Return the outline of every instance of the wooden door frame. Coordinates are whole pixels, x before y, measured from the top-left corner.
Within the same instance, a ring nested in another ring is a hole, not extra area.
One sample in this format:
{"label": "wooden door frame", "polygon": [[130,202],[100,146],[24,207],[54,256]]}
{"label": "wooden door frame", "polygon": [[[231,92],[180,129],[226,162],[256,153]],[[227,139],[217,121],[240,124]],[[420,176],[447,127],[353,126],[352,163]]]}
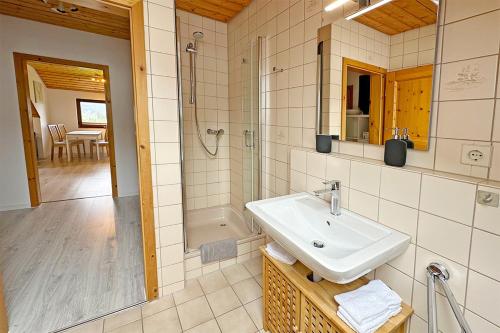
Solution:
{"label": "wooden door frame", "polygon": [[48,57],[14,52],[13,56],[14,60],[19,107],[27,174],[31,207],[39,206],[42,202],[38,169],[32,116],[33,112],[31,99],[29,93],[29,85],[27,65],[29,61],[34,61],[55,64],[97,69],[103,71],[104,85],[104,92],[106,105],[107,125],[106,129],[108,133],[110,168],[112,191],[112,196],[116,198],[118,194],[117,183],[114,138],[110,84],[109,69],[108,65],[103,65],[71,60]]}
{"label": "wooden door frame", "polygon": [[[144,273],[146,296],[148,301],[158,298],[158,280],[153,202],[153,192],[149,125],[145,38],[144,27],[144,13],[143,0],[94,0],[105,5],[119,7],[129,11],[130,31],[132,76],[134,103],[135,130],[139,180],[140,213],[143,245]],[[27,87],[28,80],[26,62],[28,58],[34,60],[54,58],[25,55],[18,53],[14,57],[20,109],[25,155],[27,163],[28,181],[30,188],[30,199],[33,192],[35,197],[40,198],[40,190],[36,177],[32,177],[37,170],[31,109]],[[106,96],[110,96],[109,71],[107,66],[78,62],[82,67],[97,66],[104,71]],[[109,110],[111,110],[111,102],[109,98]],[[32,200],[32,203],[39,204],[38,202]],[[18,77],[17,73],[21,73]]]}
{"label": "wooden door frame", "polygon": [[[378,117],[379,122],[383,127],[383,118],[384,96],[385,76],[388,71],[384,68],[372,65],[348,58],[344,57],[342,59],[342,97],[341,120],[341,140],[346,140],[346,126],[347,94],[347,74],[348,68],[358,69],[363,71],[368,72],[372,75],[380,76],[381,81],[381,88],[382,90],[380,96],[380,111]],[[382,140],[383,134],[382,136],[383,130],[380,130],[379,133],[380,140]]]}

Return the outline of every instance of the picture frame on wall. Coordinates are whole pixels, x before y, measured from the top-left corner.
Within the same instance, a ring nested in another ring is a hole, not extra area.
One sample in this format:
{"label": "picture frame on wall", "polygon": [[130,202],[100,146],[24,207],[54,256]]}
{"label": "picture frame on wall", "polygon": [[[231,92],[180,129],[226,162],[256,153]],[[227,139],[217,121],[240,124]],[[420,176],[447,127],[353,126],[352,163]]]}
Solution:
{"label": "picture frame on wall", "polygon": [[33,81],[33,87],[34,91],[35,103],[43,103],[43,88],[41,83],[37,81]]}

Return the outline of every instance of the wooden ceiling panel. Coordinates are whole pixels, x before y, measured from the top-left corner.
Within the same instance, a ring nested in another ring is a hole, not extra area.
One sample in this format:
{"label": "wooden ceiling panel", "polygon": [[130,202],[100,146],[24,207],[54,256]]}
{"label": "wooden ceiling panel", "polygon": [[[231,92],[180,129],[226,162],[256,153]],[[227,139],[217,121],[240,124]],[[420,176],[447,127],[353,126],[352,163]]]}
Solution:
{"label": "wooden ceiling panel", "polygon": [[[66,10],[65,15],[53,10],[61,2],[57,0],[0,0],[0,14],[8,15],[78,30],[109,36],[124,39],[130,39],[130,34],[129,15],[128,10],[103,4],[95,0],[69,0],[62,2]],[[74,12],[68,10],[72,7],[79,9]]]}
{"label": "wooden ceiling panel", "polygon": [[34,68],[48,89],[58,89],[80,91],[95,92],[104,93],[103,70],[87,68],[65,65],[55,64],[33,61],[29,61],[28,64]]}
{"label": "wooden ceiling panel", "polygon": [[228,22],[249,4],[252,0],[176,0],[176,8],[182,10],[188,11],[198,15],[214,19],[218,21]]}
{"label": "wooden ceiling panel", "polygon": [[431,0],[395,0],[355,18],[356,21],[386,34],[392,35],[436,23],[437,21],[437,5]]}

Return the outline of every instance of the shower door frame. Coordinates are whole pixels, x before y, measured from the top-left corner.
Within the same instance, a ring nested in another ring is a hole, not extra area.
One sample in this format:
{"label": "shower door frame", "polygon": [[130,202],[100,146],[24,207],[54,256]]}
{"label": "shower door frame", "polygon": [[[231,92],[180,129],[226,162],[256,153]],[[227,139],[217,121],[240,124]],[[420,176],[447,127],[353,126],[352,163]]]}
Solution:
{"label": "shower door frame", "polygon": [[[264,48],[264,38],[261,36],[257,36],[255,40],[251,40],[249,46],[250,60],[249,62],[252,67],[254,60],[252,56],[254,47],[256,48],[256,52],[257,78],[256,82],[252,81],[253,77],[253,72],[251,67],[250,72],[250,97],[254,91],[254,84],[257,83],[257,102],[256,100],[257,113],[256,111],[257,121],[253,121],[254,106],[250,104],[250,118],[248,131],[255,133],[255,129],[257,129],[257,148],[258,150],[257,159],[254,158],[254,148],[250,148],[251,160],[251,176],[252,180],[251,185],[251,191],[250,195],[251,201],[257,200],[261,200],[263,196],[263,179],[262,175],[263,171],[263,133],[265,133],[263,118],[263,105],[264,107],[263,89],[265,77],[263,71],[264,58],[263,54]],[[245,181],[244,178],[242,182],[243,186],[242,190],[243,192],[243,211],[247,210],[244,204],[248,203],[245,200]],[[250,221],[251,225],[250,226],[252,232],[255,231],[254,219],[252,215]],[[244,154],[248,153],[246,143],[246,137],[244,137]],[[254,165],[255,161],[258,165],[258,171],[254,173]],[[252,146],[255,146],[255,135],[252,135]],[[257,193],[255,193],[255,177],[257,177]],[[244,98],[242,98],[242,112],[246,112],[244,110]],[[245,171],[243,169],[243,179]]]}

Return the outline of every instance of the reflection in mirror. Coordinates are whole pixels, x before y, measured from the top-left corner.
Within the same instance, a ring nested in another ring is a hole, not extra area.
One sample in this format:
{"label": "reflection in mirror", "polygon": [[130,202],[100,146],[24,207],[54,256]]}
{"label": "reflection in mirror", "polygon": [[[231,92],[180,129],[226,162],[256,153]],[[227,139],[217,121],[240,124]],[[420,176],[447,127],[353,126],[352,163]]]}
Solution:
{"label": "reflection in mirror", "polygon": [[342,140],[382,145],[395,134],[397,128],[398,135],[406,135],[416,150],[428,150],[436,38],[437,15],[438,11],[437,1],[425,0],[399,0],[372,2],[364,7],[361,1],[355,4],[351,1],[335,0],[345,5],[336,8],[344,13],[342,17],[323,27],[318,30],[318,86],[317,134],[337,135]]}

